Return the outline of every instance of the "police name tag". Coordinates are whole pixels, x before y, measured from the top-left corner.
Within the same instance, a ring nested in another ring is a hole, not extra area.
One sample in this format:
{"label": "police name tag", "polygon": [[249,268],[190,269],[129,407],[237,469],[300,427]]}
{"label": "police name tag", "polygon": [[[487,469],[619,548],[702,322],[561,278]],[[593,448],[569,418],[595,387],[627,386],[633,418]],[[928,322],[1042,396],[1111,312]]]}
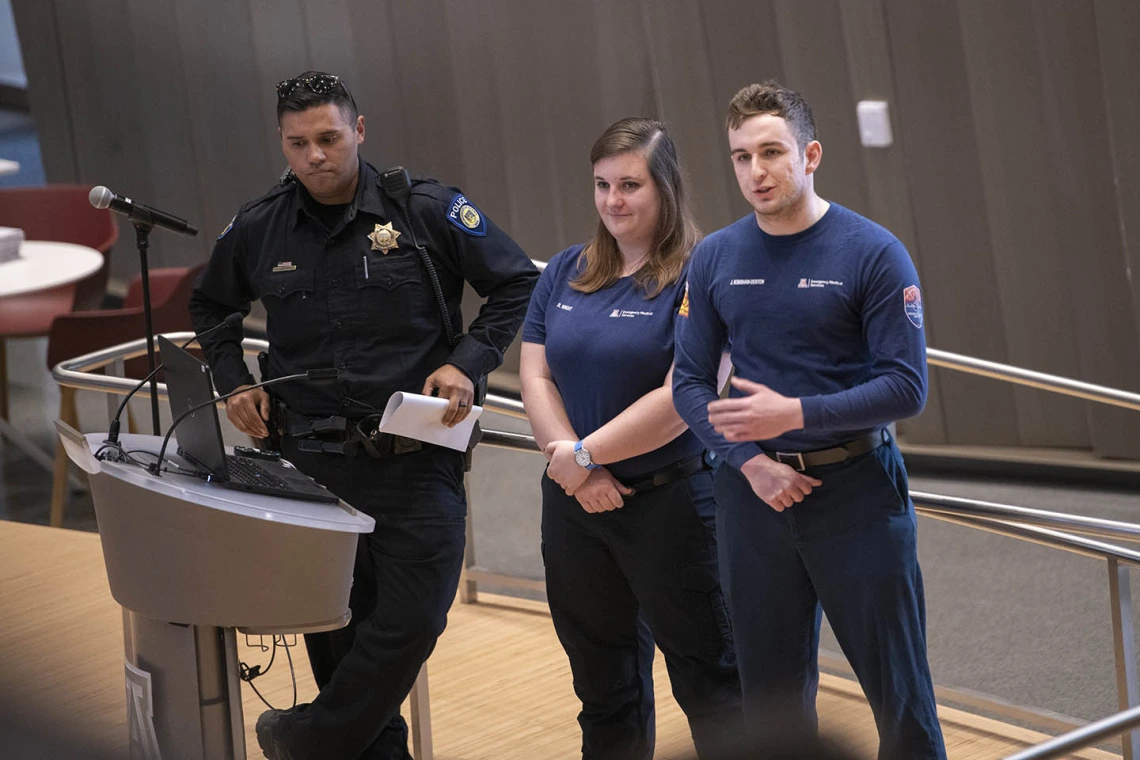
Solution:
{"label": "police name tag", "polygon": [[486,222],[480,211],[461,194],[457,194],[449,204],[447,218],[452,224],[467,234],[475,236],[486,236]]}

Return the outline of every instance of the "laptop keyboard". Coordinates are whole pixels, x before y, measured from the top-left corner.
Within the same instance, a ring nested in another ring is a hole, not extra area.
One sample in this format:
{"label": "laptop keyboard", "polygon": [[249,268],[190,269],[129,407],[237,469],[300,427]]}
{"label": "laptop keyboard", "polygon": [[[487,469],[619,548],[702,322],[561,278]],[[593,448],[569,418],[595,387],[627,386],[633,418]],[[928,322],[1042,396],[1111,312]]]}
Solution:
{"label": "laptop keyboard", "polygon": [[247,457],[226,455],[226,463],[229,477],[232,481],[248,485],[258,486],[290,491],[293,490],[287,481]]}

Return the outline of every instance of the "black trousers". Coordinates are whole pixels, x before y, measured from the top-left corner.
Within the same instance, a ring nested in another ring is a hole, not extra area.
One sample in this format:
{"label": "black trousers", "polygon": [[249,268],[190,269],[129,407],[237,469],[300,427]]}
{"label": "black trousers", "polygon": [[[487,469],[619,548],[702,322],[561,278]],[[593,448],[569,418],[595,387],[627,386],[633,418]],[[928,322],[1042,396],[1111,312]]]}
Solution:
{"label": "black trousers", "polygon": [[585,760],[647,760],[653,756],[655,733],[652,670],[654,640],[664,654],[675,698],[687,716],[698,753],[710,758],[742,732],[741,700],[727,611],[718,579],[711,474],[705,470],[676,482],[625,498],[623,509],[591,515],[545,475],[542,482],[543,504],[542,533],[547,592],[555,629],[570,661],[576,693],[581,701],[582,755]]}
{"label": "black trousers", "polygon": [[398,711],[445,626],[446,616],[457,590],[465,543],[466,509],[463,453],[427,445],[421,451],[379,459],[298,452],[294,439],[283,439],[283,456],[356,508],[377,520],[374,533],[360,536],[350,600],[352,620],[346,629],[305,636],[319,695],[309,704],[300,706],[283,721],[282,738],[295,760],[318,758],[330,760],[409,760],[406,725]]}

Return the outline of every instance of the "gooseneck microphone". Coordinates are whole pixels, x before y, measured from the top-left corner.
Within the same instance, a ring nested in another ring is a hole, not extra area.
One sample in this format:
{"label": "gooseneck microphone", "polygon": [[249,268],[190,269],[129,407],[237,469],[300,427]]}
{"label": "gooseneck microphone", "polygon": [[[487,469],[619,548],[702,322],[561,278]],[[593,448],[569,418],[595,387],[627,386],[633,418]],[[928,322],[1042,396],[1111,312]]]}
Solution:
{"label": "gooseneck microphone", "polygon": [[[159,365],[130,390],[123,399],[109,425],[108,436],[104,443],[112,446],[117,444],[120,428],[120,419],[130,399],[163,368],[163,363]],[[223,328],[237,326],[243,321],[243,315],[239,312],[234,312],[221,322],[195,335],[183,343],[178,347],[185,348],[192,343]]]}
{"label": "gooseneck microphone", "polygon": [[104,186],[96,186],[89,192],[89,200],[92,206],[99,209],[109,209],[126,216],[134,224],[162,228],[175,233],[193,236],[198,235],[198,229],[187,221],[178,217],[133,201],[127,197],[117,195]]}
{"label": "gooseneck microphone", "polygon": [[339,380],[340,370],[336,368],[321,368],[275,378],[246,386],[209,400],[192,406],[173,420],[163,441],[157,456],[157,460],[148,467],[149,471],[156,476],[161,476],[161,467],[170,438],[179,424],[186,418],[201,409],[255,389],[286,382],[300,380],[305,380],[311,382],[323,382]]}

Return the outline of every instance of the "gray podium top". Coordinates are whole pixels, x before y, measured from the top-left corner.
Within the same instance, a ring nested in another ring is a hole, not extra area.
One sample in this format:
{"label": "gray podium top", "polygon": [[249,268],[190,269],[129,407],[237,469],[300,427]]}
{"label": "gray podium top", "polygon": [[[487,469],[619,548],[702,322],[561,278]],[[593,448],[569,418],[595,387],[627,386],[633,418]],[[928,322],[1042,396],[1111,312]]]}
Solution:
{"label": "gray podium top", "polygon": [[[160,478],[134,464],[95,460],[94,455],[106,437],[102,432],[84,436],[58,421],[57,430],[70,458],[88,473],[112,595],[123,607],[155,620],[184,624],[237,628],[248,633],[314,632],[342,627],[349,619],[348,600],[359,534],[373,531],[376,521],[343,502],[328,504],[240,492],[192,476],[164,473]],[[127,434],[119,439],[125,451],[158,452],[161,437]]]}
{"label": "gray podium top", "polygon": [[[207,508],[225,511],[241,516],[304,527],[344,532],[369,533],[376,527],[373,518],[356,510],[342,500],[337,505],[278,497],[228,489],[217,483],[205,481],[198,477],[167,472],[158,477],[135,465],[121,462],[99,461],[101,472],[141,488],[197,504]],[[127,434],[119,436],[123,450],[158,453],[162,438],[150,435]],[[172,452],[177,447],[172,440],[164,457],[176,464],[192,470],[193,466]],[[97,451],[106,437],[106,432],[85,435],[91,451]],[[227,453],[233,453],[228,446]]]}

